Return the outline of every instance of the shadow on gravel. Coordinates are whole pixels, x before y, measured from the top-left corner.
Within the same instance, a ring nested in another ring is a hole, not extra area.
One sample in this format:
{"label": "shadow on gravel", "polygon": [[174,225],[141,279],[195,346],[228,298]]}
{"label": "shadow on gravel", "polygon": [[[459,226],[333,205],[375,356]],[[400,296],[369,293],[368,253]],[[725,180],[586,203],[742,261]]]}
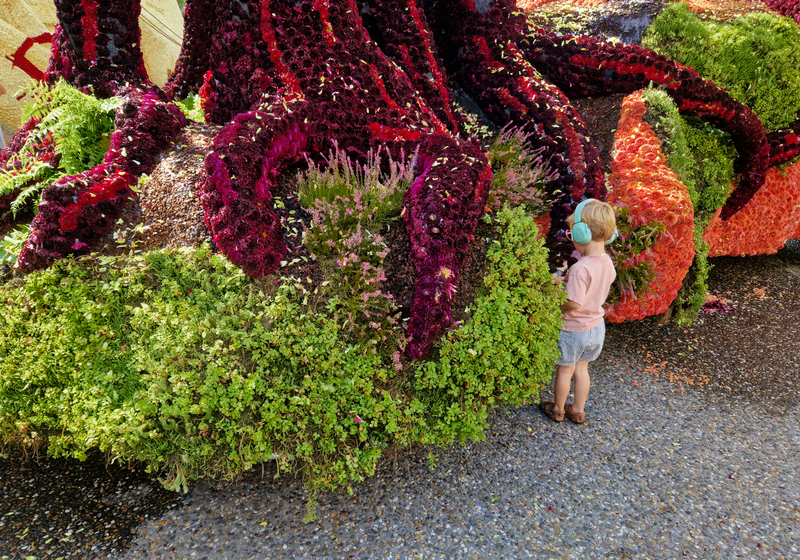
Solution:
{"label": "shadow on gravel", "polygon": [[116,465],[107,465],[103,456],[92,456],[83,463],[73,459],[56,459],[44,456],[26,459],[14,450],[0,460],[0,558],[73,559],[87,560],[105,558],[120,552],[130,544],[135,528],[149,518],[158,518],[168,509],[180,505],[184,496],[164,489],[153,476]]}

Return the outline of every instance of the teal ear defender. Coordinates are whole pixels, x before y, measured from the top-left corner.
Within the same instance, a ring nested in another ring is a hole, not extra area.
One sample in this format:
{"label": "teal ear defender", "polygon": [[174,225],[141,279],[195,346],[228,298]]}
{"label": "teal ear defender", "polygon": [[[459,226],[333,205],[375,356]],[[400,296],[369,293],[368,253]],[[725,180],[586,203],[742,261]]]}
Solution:
{"label": "teal ear defender", "polygon": [[[574,241],[580,244],[588,244],[592,239],[592,232],[588,225],[582,218],[581,213],[585,205],[590,201],[595,200],[590,198],[579,203],[574,212],[574,224],[571,230],[572,238]],[[616,229],[611,238],[604,243],[608,245],[616,239],[618,235],[618,231]]]}

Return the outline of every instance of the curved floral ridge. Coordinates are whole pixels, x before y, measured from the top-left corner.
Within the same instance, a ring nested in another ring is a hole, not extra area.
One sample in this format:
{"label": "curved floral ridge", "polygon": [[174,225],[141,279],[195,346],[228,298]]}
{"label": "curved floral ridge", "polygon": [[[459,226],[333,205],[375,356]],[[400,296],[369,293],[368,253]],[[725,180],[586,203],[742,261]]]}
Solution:
{"label": "curved floral ridge", "polygon": [[426,4],[428,19],[446,67],[467,93],[477,100],[492,121],[501,126],[512,124],[531,134],[529,142],[534,149],[544,148],[543,155],[560,176],[552,187],[551,215],[552,225],[547,240],[552,263],[557,266],[565,261],[571,262],[572,245],[559,233],[566,229],[566,219],[580,200],[589,197],[605,199],[605,181],[598,153],[583,122],[564,94],[533,67],[518,47],[525,19],[512,14],[513,2],[497,2],[483,14],[471,0],[456,0]]}
{"label": "curved floral ridge", "polygon": [[635,228],[653,221],[663,223],[667,229],[650,249],[625,262],[624,267],[631,267],[646,260],[652,264],[656,276],[649,290],[641,295],[622,290],[620,301],[608,307],[607,314],[609,322],[633,320],[665,312],[675,298],[692,263],[695,251],[693,241],[694,211],[687,189],[667,164],[658,139],[649,125],[642,120],[646,107],[641,91],[625,98],[614,144],[616,154],[609,179],[610,189],[607,201],[612,205],[628,207],[631,227]]}
{"label": "curved floral ridge", "polygon": [[44,268],[66,255],[87,253],[94,242],[110,232],[127,204],[135,195],[129,185],[155,166],[159,154],[179,132],[187,122],[178,107],[166,101],[159,90],[152,88],[147,89],[130,86],[117,91],[127,100],[117,115],[110,146],[103,163],[84,173],[63,178],[44,190],[38,212],[31,225],[31,233],[18,259],[20,269],[26,272]]}
{"label": "curved floral ridge", "polygon": [[[62,78],[101,97],[117,95],[126,99],[117,116],[110,146],[102,164],[79,175],[62,178],[44,190],[38,212],[31,225],[31,233],[18,259],[20,269],[27,272],[46,267],[66,255],[86,253],[94,242],[111,231],[114,223],[134,195],[130,183],[154,167],[160,153],[187,123],[179,108],[167,100],[164,94],[147,80],[140,48],[140,34],[138,24],[139,4],[132,6],[113,3],[99,3],[93,0],[58,0],[56,6],[60,24],[56,30],[49,67],[45,75],[50,84]],[[23,134],[27,124],[18,134]]]}
{"label": "curved floral ridge", "polygon": [[521,43],[521,47],[533,65],[567,93],[580,96],[626,93],[645,87],[651,82],[663,86],[676,103],[681,113],[701,118],[731,135],[739,154],[735,169],[740,177],[738,184],[724,205],[721,215],[723,219],[728,219],[743,207],[761,186],[770,160],[770,144],[760,121],[750,108],[736,101],[720,88],[704,80],[692,69],[638,46],[606,43],[590,37],[559,36],[538,29]]}
{"label": "curved floral ridge", "polygon": [[[206,161],[207,181],[201,187],[207,225],[221,251],[254,278],[276,271],[287,252],[279,221],[269,203],[277,175],[300,158],[303,151],[321,155],[334,148],[334,140],[356,157],[364,157],[369,150],[385,144],[394,158],[419,149],[418,176],[405,198],[407,220],[417,278],[408,327],[407,354],[413,358],[424,357],[450,319],[450,306],[459,269],[486,201],[491,174],[487,160],[477,145],[458,140],[446,134],[448,128],[416,92],[409,79],[392,64],[367,34],[355,4],[322,2],[284,3],[235,3],[253,13],[261,9],[258,34],[253,36],[252,21],[240,18],[238,23],[218,19],[235,39],[210,51],[211,71],[205,94],[216,93],[210,118],[215,123],[227,117],[241,85],[239,73],[226,71],[226,64],[246,48],[269,56],[252,56],[249,63],[261,65],[265,79],[247,95],[257,98],[250,111],[236,115],[220,132]],[[267,82],[270,94],[259,89]]]}
{"label": "curved floral ridge", "polygon": [[800,233],[800,202],[800,165],[800,161],[783,170],[772,168],[768,170],[764,184],[745,207],[735,215],[726,221],[721,220],[719,210],[713,217],[704,235],[704,240],[711,244],[709,256],[747,256],[774,254],[783,247],[788,239],[796,238]]}

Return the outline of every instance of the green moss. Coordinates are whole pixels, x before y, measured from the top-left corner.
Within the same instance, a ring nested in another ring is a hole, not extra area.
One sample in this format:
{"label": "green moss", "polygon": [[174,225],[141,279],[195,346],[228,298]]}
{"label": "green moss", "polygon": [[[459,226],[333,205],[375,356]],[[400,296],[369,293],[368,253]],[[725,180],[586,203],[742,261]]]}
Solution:
{"label": "green moss", "polygon": [[670,3],[648,28],[643,38],[643,45],[694,69],[704,78],[717,84],[739,101],[753,109],[768,130],[777,130],[794,121],[800,107],[800,46],[800,31],[796,22],[790,18],[757,12],[751,13],[727,22],[702,20],[682,3]]}

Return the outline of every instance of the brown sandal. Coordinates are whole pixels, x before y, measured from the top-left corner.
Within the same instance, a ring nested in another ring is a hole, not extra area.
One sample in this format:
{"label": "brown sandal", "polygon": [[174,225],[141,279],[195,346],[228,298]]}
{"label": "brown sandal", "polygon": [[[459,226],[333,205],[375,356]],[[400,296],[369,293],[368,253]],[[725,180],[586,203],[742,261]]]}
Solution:
{"label": "brown sandal", "polygon": [[555,412],[554,409],[555,403],[551,401],[547,401],[540,404],[540,408],[544,414],[552,420],[556,422],[563,422],[564,418],[564,412]]}
{"label": "brown sandal", "polygon": [[585,412],[577,413],[572,412],[572,404],[565,404],[564,410],[566,417],[572,422],[578,424],[583,424],[585,421]]}

